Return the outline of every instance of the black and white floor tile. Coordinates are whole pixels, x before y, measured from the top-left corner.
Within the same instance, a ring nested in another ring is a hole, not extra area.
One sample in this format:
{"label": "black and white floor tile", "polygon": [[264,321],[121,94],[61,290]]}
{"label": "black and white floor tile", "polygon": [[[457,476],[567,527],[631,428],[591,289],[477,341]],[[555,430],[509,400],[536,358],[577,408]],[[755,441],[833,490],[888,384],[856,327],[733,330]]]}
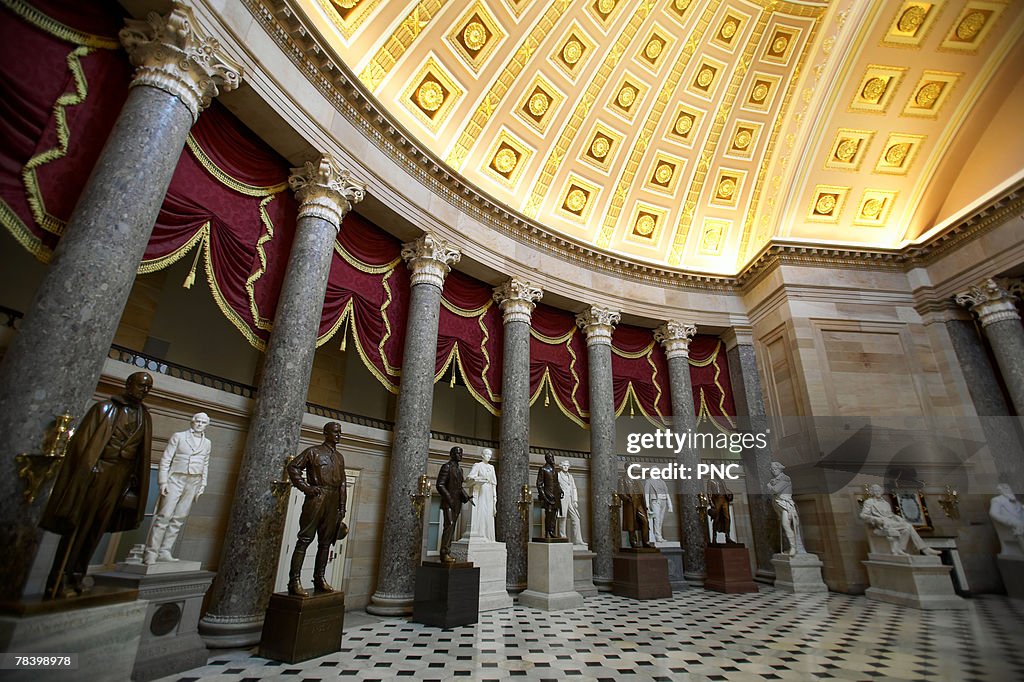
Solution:
{"label": "black and white floor tile", "polygon": [[569,682],[576,680],[756,681],[765,680],[947,680],[951,682],[1024,681],[1024,603],[997,596],[974,597],[965,611],[920,611],[841,594],[795,596],[764,588],[760,594],[727,595],[696,589],[676,593],[672,599],[641,602],[605,594],[587,600],[582,608],[552,613],[519,607],[482,614],[478,624],[443,631],[399,619],[379,619],[349,613],[341,652],[295,665],[261,659],[252,651],[213,652],[207,666],[166,678],[161,682],[217,681],[221,682],[343,680],[555,680]]}

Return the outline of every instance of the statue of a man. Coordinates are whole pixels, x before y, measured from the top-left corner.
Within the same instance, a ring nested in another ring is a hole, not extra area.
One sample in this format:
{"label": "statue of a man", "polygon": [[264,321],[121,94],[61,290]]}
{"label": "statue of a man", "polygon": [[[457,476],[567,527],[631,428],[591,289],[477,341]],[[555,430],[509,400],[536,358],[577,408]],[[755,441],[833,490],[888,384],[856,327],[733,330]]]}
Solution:
{"label": "statue of a man", "polygon": [[937,555],[941,553],[931,548],[927,547],[913,526],[905,519],[896,515],[892,510],[890,503],[882,497],[884,491],[880,485],[876,484],[869,487],[870,497],[863,502],[859,518],[870,528],[874,535],[884,537],[889,541],[891,554],[905,556],[908,543],[912,543],[916,550],[925,555]]}
{"label": "statue of a man", "polygon": [[802,534],[796,504],[792,497],[792,482],[789,476],[784,473],[784,466],[778,462],[774,462],[770,465],[773,477],[767,484],[768,492],[773,495],[773,501],[780,514],[780,521],[789,546],[787,555],[807,554],[802,541]]}
{"label": "statue of a man", "polygon": [[648,510],[642,485],[639,480],[633,479],[624,472],[620,474],[618,494],[621,502],[621,529],[627,532],[631,548],[651,547],[649,530],[650,526]]}
{"label": "statue of a man", "polygon": [[151,417],[143,402],[153,385],[153,377],[145,372],[135,372],[127,378],[124,393],[99,402],[90,408],[74,433],[39,525],[44,529],[60,534],[61,538],[47,585],[47,596],[68,596],[71,589],[80,594],[89,590],[90,581],[85,580],[89,562],[104,533],[131,530],[139,527],[145,510],[149,481],[150,446],[152,435]]}
{"label": "statue of a man", "polygon": [[158,483],[161,495],[152,524],[143,558],[144,564],[151,565],[157,561],[177,561],[171,554],[180,531],[194,502],[205,492],[212,442],[203,434],[211,421],[207,414],[200,412],[192,416],[190,429],[174,433],[168,441],[161,460],[158,475]]}
{"label": "statue of a man", "polygon": [[451,555],[451,545],[462,504],[471,500],[470,496],[463,487],[463,476],[460,465],[463,453],[463,448],[457,446],[450,449],[450,459],[441,466],[436,482],[436,487],[441,499],[441,507],[443,515],[443,527],[441,539],[440,556],[441,562],[447,564],[455,563],[455,559]]}
{"label": "statue of a man", "polygon": [[664,542],[663,531],[663,526],[666,514],[674,511],[669,490],[664,480],[651,478],[644,481],[644,494],[649,516],[650,530],[650,537],[652,542]]}
{"label": "statue of a man", "polygon": [[329,422],[323,427],[324,443],[306,448],[288,463],[287,472],[292,484],[306,496],[300,516],[298,538],[291,558],[288,587],[289,594],[301,597],[309,596],[301,584],[301,571],[307,548],[316,536],[318,544],[314,568],[314,590],[318,593],[334,593],[334,588],[326,582],[325,574],[332,547],[336,541],[345,537],[348,529],[343,521],[347,504],[347,485],[344,458],[336,449],[342,435],[341,423]]}
{"label": "statue of a man", "polygon": [[[734,494],[730,491],[724,482],[716,479],[709,479],[707,485],[707,492],[709,505],[707,513],[712,522],[711,545],[724,544],[730,545],[736,544],[731,535],[731,520],[730,505],[734,498]],[[723,544],[718,542],[718,534],[723,534],[725,539]]]}
{"label": "statue of a man", "polygon": [[578,491],[573,478],[569,473],[570,461],[564,460],[560,463],[560,469],[557,476],[562,495],[557,518],[557,536],[569,538],[573,545],[580,546],[585,545],[581,531],[581,522],[578,507]]}
{"label": "statue of a man", "polygon": [[486,448],[481,451],[481,461],[474,464],[469,473],[468,479],[472,487],[472,494],[473,504],[471,522],[471,537],[483,538],[489,541],[495,541],[496,487],[497,481],[494,466],[490,464],[493,454],[492,449]]}
{"label": "statue of a man", "polygon": [[[991,499],[989,513],[993,522],[1009,531],[1009,535],[1004,532],[999,534],[1004,554],[1024,555],[1024,505],[1016,498],[1009,485],[1004,483],[997,486],[998,495]],[[1017,540],[1018,550],[1014,552],[1012,547],[1005,540],[1010,535]]]}
{"label": "statue of a man", "polygon": [[544,511],[545,538],[558,538],[556,530],[557,516],[563,496],[563,492],[560,486],[557,472],[554,463],[554,456],[549,452],[545,457],[545,464],[538,470],[537,483],[538,496],[542,504]]}

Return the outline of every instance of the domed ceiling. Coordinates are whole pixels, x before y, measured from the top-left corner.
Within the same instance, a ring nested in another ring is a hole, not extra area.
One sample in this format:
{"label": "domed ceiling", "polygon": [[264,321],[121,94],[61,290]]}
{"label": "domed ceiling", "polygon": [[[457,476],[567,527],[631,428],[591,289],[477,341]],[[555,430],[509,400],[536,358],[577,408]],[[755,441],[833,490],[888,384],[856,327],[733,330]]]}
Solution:
{"label": "domed ceiling", "polygon": [[964,122],[978,115],[978,102],[1024,34],[1023,3],[965,0],[855,2],[735,0],[420,0],[296,0],[292,4],[309,18],[343,62],[407,132],[468,181],[517,212],[585,244],[659,265],[734,275],[772,236],[872,247],[893,247],[923,232],[938,218],[941,201],[933,183],[945,153]]}

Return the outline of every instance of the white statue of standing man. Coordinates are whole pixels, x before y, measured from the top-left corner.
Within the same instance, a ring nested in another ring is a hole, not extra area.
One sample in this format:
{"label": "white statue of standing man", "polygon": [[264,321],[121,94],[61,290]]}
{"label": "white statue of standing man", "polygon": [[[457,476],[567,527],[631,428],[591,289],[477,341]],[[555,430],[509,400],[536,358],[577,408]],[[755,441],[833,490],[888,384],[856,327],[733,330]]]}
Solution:
{"label": "white statue of standing man", "polygon": [[158,503],[143,557],[145,565],[151,565],[157,562],[177,561],[171,553],[181,529],[195,500],[205,492],[212,442],[203,434],[211,421],[207,414],[200,412],[192,416],[190,429],[174,433],[169,440],[162,456],[158,474],[158,483],[161,496]]}
{"label": "white statue of standing man", "polygon": [[1002,554],[1020,557],[1024,556],[1024,506],[1016,497],[1008,484],[1003,483],[997,486],[998,495],[990,500],[989,515],[995,524],[1002,547]]}
{"label": "white statue of standing man", "polygon": [[773,495],[773,502],[780,514],[780,521],[789,546],[787,553],[790,556],[807,553],[803,544],[801,527],[795,502],[792,497],[792,482],[790,477],[784,473],[785,466],[778,462],[774,462],[770,465],[773,477],[767,484],[768,492]]}
{"label": "white statue of standing man", "polygon": [[481,451],[481,461],[474,464],[470,471],[466,480],[471,489],[473,500],[471,523],[470,538],[481,538],[491,542],[495,541],[496,488],[497,482],[495,468],[489,463],[493,456],[493,450],[486,448]]}
{"label": "white statue of standing man", "polygon": [[669,491],[665,482],[661,479],[645,479],[644,490],[648,511],[651,542],[656,543],[665,542],[663,535],[663,525],[666,514],[674,511]]}
{"label": "white statue of standing man", "polygon": [[578,508],[578,491],[573,478],[569,473],[570,463],[564,459],[560,464],[558,475],[558,481],[563,494],[556,517],[557,527],[556,533],[558,537],[568,538],[574,546],[585,546],[581,531],[581,523]]}

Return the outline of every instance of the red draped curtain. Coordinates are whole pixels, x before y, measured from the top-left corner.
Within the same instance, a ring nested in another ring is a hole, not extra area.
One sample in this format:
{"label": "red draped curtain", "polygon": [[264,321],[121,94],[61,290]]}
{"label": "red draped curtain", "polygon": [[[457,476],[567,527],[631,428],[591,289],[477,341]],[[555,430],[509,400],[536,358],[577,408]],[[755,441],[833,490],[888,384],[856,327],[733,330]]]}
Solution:
{"label": "red draped curtain", "polygon": [[693,396],[698,425],[706,423],[724,432],[735,430],[736,424],[732,418],[736,415],[726,353],[724,344],[718,337],[698,335],[691,342],[689,348],[689,362]]}
{"label": "red draped curtain", "polygon": [[654,338],[653,330],[622,324],[615,327],[612,338],[612,364],[614,399],[617,415],[621,415],[628,407],[632,417],[638,408],[640,413],[657,427],[664,427],[671,412],[671,405],[667,361],[663,350]]}
{"label": "red draped curtain", "polygon": [[589,419],[589,398],[588,365],[585,337],[577,327],[574,314],[539,303],[532,316],[530,355],[530,377],[531,405],[543,397],[544,405],[548,405],[553,401],[560,411],[581,427],[585,427]]}
{"label": "red draped curtain", "polygon": [[476,400],[495,415],[500,414],[503,349],[502,315],[492,298],[493,287],[454,270],[446,278],[443,292],[439,326],[435,373],[435,382],[450,372],[453,386],[456,370],[461,374],[466,387]]}

